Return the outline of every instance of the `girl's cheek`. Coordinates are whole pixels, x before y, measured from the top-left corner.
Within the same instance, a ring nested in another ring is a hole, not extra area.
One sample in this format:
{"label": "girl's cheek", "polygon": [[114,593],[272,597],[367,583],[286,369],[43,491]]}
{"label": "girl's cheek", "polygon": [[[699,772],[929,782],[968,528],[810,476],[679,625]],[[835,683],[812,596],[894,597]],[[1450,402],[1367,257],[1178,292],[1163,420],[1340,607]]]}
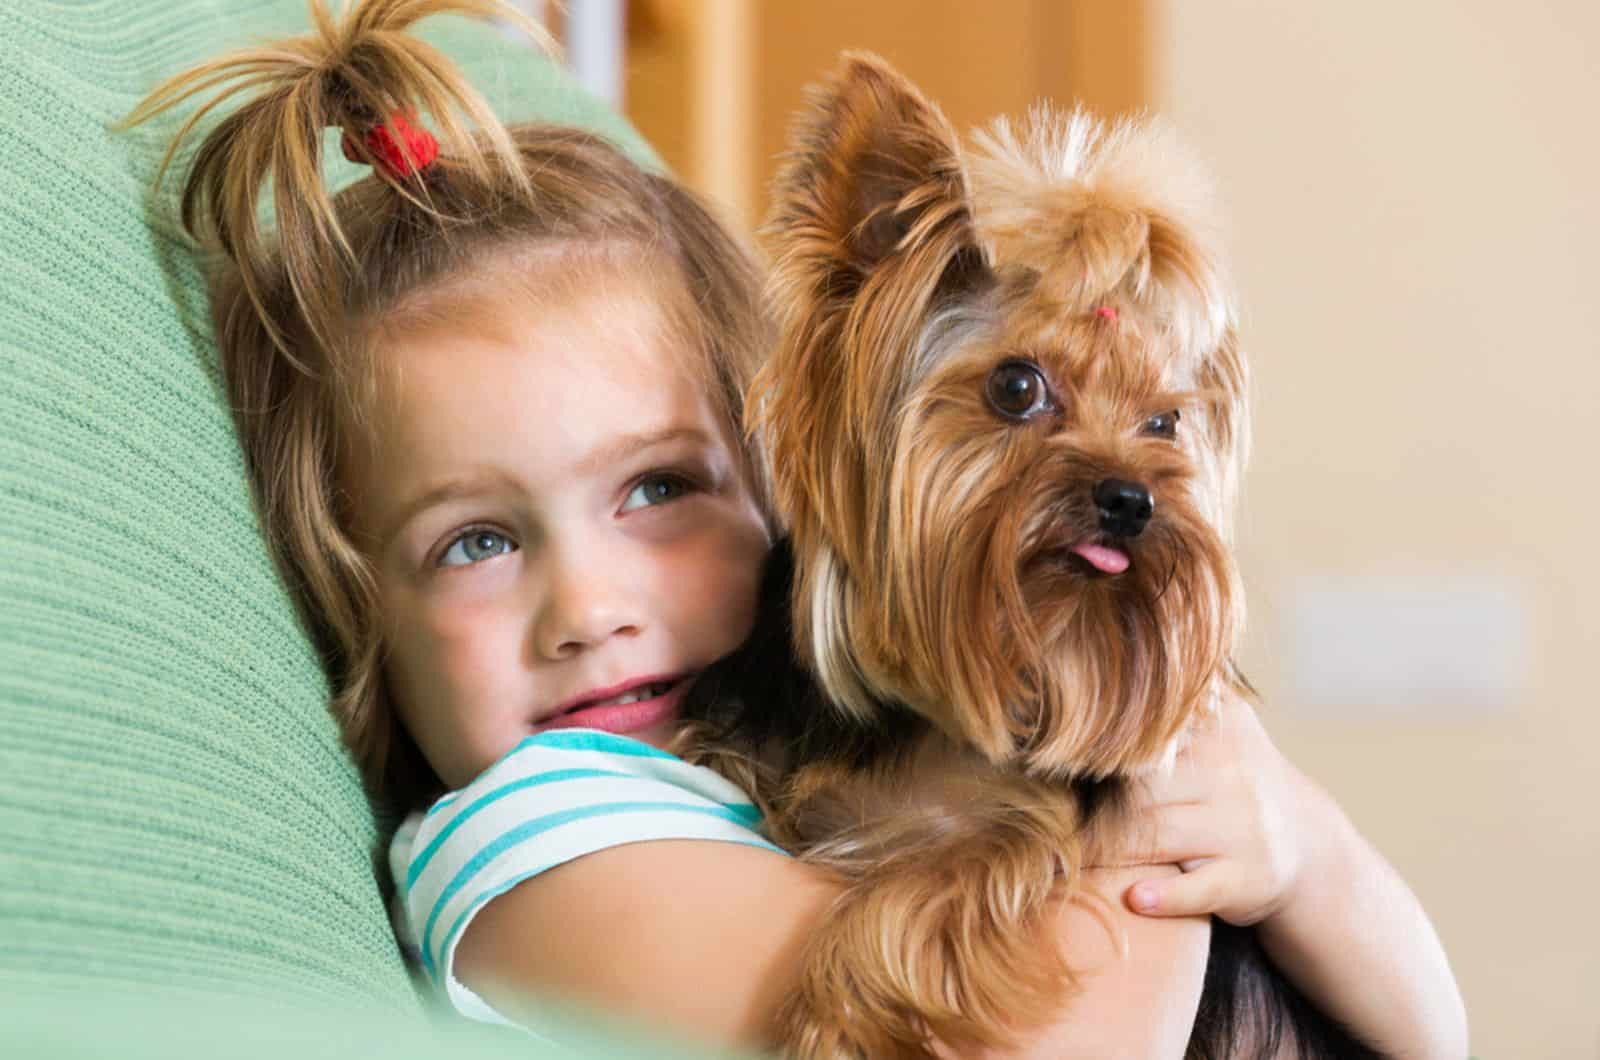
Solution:
{"label": "girl's cheek", "polygon": [[[413,627],[409,640],[412,668],[428,671],[434,679],[428,683],[459,686],[492,673],[491,662],[508,651],[508,641],[517,638],[513,597],[500,586],[455,584],[438,591],[423,593],[414,601],[412,613],[403,620]],[[516,658],[514,645],[510,647],[513,662]]]}
{"label": "girl's cheek", "polygon": [[516,550],[472,564],[450,567],[435,567],[418,575],[416,594],[418,601],[431,610],[443,609],[450,610],[478,608],[496,605],[515,593],[527,567],[524,550]]}
{"label": "girl's cheek", "polygon": [[742,640],[753,624],[761,570],[768,548],[765,530],[757,524],[746,525],[739,523],[731,526],[709,543],[708,555],[704,557],[705,568],[710,574],[706,588],[710,597],[722,612],[722,620]]}
{"label": "girl's cheek", "polygon": [[527,699],[520,685],[522,677],[518,636],[503,614],[491,606],[477,604],[434,609],[421,617],[403,665],[409,676],[404,693],[410,700],[411,715],[427,735],[419,740],[435,768],[445,767],[457,780],[472,775],[505,750],[495,743],[502,731],[501,715]]}
{"label": "girl's cheek", "polygon": [[428,638],[436,652],[452,664],[452,669],[476,666],[504,651],[512,616],[494,599],[468,601],[456,601],[436,607],[428,617]]}

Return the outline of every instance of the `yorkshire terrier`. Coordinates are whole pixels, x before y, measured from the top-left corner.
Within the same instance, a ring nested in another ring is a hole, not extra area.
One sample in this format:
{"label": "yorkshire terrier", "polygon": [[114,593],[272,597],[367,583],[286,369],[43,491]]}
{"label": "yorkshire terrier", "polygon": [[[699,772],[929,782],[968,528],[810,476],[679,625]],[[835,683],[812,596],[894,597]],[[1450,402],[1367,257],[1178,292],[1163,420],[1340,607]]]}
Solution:
{"label": "yorkshire terrier", "polygon": [[[704,674],[690,695],[683,751],[747,786],[764,810],[773,841],[840,876],[847,889],[807,944],[801,985],[782,1015],[781,1044],[793,1057],[885,1060],[1002,1044],[1049,1017],[1073,982],[1072,970],[1045,938],[1055,902],[1086,899],[1078,872],[1127,827],[1127,782],[1174,756],[1189,723],[1221,697],[1251,694],[1231,660],[1244,606],[1231,546],[1231,513],[1248,439],[1247,370],[1237,341],[1235,300],[1215,238],[1205,175],[1161,126],[1035,111],[1021,130],[1000,120],[964,149],[940,111],[878,58],[855,54],[812,97],[793,134],[767,229],[782,338],[752,387],[749,425],[787,539],[769,563],[758,625],[745,647]],[[1374,1056],[1305,1004],[1267,962],[1250,932],[1218,923],[1190,1057]]]}

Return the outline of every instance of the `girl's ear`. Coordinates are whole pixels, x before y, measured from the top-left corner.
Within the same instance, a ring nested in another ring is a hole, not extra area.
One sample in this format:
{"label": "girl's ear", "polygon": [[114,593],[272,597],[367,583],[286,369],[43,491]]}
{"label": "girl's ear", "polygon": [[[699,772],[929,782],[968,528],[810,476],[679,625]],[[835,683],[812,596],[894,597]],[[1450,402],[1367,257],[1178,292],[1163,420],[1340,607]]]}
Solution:
{"label": "girl's ear", "polygon": [[774,187],[774,206],[766,228],[786,302],[853,297],[864,279],[891,255],[915,247],[946,255],[975,245],[966,179],[955,133],[939,109],[882,59],[868,53],[850,52],[830,78],[813,89],[789,136],[789,152]]}

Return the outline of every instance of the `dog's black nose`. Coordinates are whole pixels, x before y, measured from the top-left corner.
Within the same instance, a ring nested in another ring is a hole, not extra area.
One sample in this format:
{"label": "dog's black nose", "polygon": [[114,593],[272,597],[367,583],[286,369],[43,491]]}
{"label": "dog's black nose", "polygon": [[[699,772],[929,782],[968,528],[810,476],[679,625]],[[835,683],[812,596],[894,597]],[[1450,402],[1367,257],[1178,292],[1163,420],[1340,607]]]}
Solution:
{"label": "dog's black nose", "polygon": [[1101,529],[1107,533],[1122,538],[1135,538],[1144,530],[1153,515],[1154,502],[1149,490],[1141,484],[1115,479],[1105,479],[1094,488],[1094,499],[1098,510]]}

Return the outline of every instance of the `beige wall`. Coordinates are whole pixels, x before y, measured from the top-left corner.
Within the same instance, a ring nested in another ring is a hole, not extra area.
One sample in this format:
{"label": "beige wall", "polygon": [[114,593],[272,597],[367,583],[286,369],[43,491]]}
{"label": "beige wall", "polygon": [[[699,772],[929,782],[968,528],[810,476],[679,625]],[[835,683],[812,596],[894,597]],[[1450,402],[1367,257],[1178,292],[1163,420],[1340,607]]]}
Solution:
{"label": "beige wall", "polygon": [[1144,0],[956,0],[814,0],[756,3],[746,0],[630,0],[627,114],[674,170],[741,228],[754,227],[766,210],[765,194],[804,88],[832,70],[842,49],[865,49],[880,53],[920,85],[961,131],[999,114],[1020,112],[1039,97],[1080,98],[1110,113],[1138,108],[1145,103],[1148,79]]}
{"label": "beige wall", "polygon": [[[1291,757],[1329,787],[1418,890],[1437,921],[1466,993],[1477,1056],[1523,1060],[1600,1057],[1600,800],[1595,763],[1600,713],[1593,668],[1600,659],[1600,512],[1592,454],[1600,440],[1600,207],[1600,7],[1591,0],[1283,3],[1278,0],[1163,0],[1151,6],[1153,99],[1211,159],[1229,204],[1258,394],[1256,449],[1244,499],[1243,549],[1253,611],[1246,665],[1268,698],[1271,729]],[[1532,660],[1516,694],[1497,709],[1401,702],[1347,709],[1295,703],[1284,619],[1301,577],[1353,575],[1400,580],[1493,576],[1525,593]]]}

